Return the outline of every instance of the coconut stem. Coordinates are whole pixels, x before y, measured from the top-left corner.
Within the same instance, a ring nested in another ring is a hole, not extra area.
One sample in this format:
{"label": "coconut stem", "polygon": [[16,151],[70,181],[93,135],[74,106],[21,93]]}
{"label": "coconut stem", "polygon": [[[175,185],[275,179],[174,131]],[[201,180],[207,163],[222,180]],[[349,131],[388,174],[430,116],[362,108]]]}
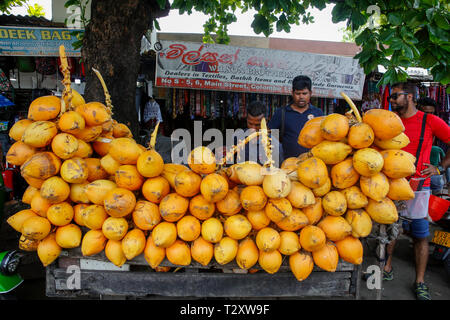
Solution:
{"label": "coconut stem", "polygon": [[105,102],[109,113],[112,114],[113,105],[112,104],[111,97],[108,90],[106,85],[102,76],[98,70],[94,68],[92,68],[92,69],[97,76],[100,81],[103,88],[104,93],[105,97]]}
{"label": "coconut stem", "polygon": [[271,140],[268,135],[268,131],[265,118],[263,118],[261,122],[261,130],[262,136],[261,140],[265,151],[267,160],[264,164],[263,167],[268,168],[273,168],[274,160],[273,162],[272,155],[272,147]]}
{"label": "coconut stem", "polygon": [[149,149],[154,149],[155,147],[156,142],[156,138],[160,122],[158,121],[152,134],[151,135],[149,146]]}
{"label": "coconut stem", "polygon": [[353,102],[344,92],[340,92],[340,94],[346,101],[350,106],[352,110],[355,115],[358,122],[362,122],[362,119],[360,114],[358,110]]}
{"label": "coconut stem", "polygon": [[219,170],[228,160],[232,160],[232,157],[248,143],[253,139],[261,135],[261,131],[256,131],[251,134],[243,140],[238,143],[237,145],[233,145],[229,151],[227,152],[225,156],[218,165]]}
{"label": "coconut stem", "polygon": [[72,110],[72,90],[70,84],[71,84],[70,77],[70,71],[68,67],[68,63],[64,45],[60,45],[59,48],[60,61],[61,61],[60,67],[63,77],[62,84],[64,85],[64,89],[62,93],[61,105],[61,109],[60,114],[61,115],[68,110]]}

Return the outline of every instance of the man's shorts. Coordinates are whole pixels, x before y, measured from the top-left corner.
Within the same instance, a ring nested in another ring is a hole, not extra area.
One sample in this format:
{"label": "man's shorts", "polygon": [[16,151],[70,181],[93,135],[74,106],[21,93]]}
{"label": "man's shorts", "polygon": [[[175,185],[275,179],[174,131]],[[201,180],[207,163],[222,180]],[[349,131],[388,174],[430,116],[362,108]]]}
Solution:
{"label": "man's shorts", "polygon": [[[412,219],[411,221],[405,220],[403,220],[402,227],[410,236],[419,239],[427,238],[430,235],[429,230],[429,222],[426,217],[422,219]],[[429,190],[431,188],[427,187],[422,188],[425,190]]]}
{"label": "man's shorts", "polygon": [[426,238],[430,235],[429,230],[429,222],[426,218],[424,219],[414,219],[410,221],[403,220],[402,227],[410,236],[416,238],[421,239]]}

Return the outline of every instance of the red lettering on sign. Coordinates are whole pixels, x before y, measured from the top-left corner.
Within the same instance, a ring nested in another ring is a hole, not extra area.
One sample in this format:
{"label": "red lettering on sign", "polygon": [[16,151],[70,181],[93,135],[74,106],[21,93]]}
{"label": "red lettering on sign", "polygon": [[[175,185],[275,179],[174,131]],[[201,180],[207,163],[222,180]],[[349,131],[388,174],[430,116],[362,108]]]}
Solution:
{"label": "red lettering on sign", "polygon": [[186,48],[187,47],[181,44],[173,44],[169,46],[170,50],[166,53],[166,58],[169,59],[175,59],[181,56]]}
{"label": "red lettering on sign", "polygon": [[201,45],[199,49],[196,51],[190,51],[184,54],[182,60],[183,63],[187,65],[196,65],[200,63],[200,59],[201,53],[200,51],[203,49],[203,45]]}
{"label": "red lettering on sign", "polygon": [[217,60],[218,53],[210,52],[205,52],[200,59],[200,61],[202,61],[210,63],[215,63]]}

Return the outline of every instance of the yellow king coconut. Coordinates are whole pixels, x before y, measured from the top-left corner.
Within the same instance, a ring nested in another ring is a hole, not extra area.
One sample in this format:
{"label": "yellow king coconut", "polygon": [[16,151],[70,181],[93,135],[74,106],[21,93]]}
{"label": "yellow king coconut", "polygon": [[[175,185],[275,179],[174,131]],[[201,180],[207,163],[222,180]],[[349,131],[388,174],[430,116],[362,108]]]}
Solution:
{"label": "yellow king coconut", "polygon": [[327,177],[326,182],[320,187],[312,189],[312,191],[315,197],[322,197],[330,191],[332,186],[331,179]]}
{"label": "yellow king coconut", "polygon": [[267,197],[263,190],[260,186],[248,186],[241,191],[240,198],[242,206],[245,210],[251,211],[255,211],[262,210],[265,206],[267,202]]}
{"label": "yellow king coconut", "polygon": [[123,265],[126,261],[127,260],[124,254],[121,241],[115,240],[108,240],[105,247],[104,252],[105,250],[105,256],[115,265],[119,267]]}
{"label": "yellow king coconut", "polygon": [[244,215],[240,214],[236,214],[229,217],[225,220],[224,226],[224,230],[227,235],[231,238],[236,240],[240,240],[244,238],[249,234],[252,229],[252,225],[248,219]]}
{"label": "yellow king coconut", "polygon": [[290,216],[292,212],[292,206],[288,199],[284,198],[280,198],[282,199],[269,199],[266,206],[265,207],[265,212],[267,216],[271,220],[276,223],[277,223],[284,219],[285,218]]}
{"label": "yellow king coconut", "polygon": [[86,192],[86,195],[90,202],[94,204],[102,205],[104,204],[104,200],[109,191],[113,190],[113,189],[117,188],[117,186],[115,182],[108,180],[100,179],[102,180],[97,180],[89,183],[85,188]]}
{"label": "yellow king coconut", "polygon": [[190,215],[187,215],[178,220],[176,225],[177,229],[177,233],[179,238],[184,241],[188,241],[188,242],[196,240],[200,235],[201,233],[201,224],[199,220],[195,217]]}
{"label": "yellow king coconut", "polygon": [[191,255],[189,246],[183,241],[179,240],[176,240],[171,246],[166,248],[166,256],[168,260],[172,263],[176,265],[186,266],[190,264],[191,262]]}
{"label": "yellow king coconut", "polygon": [[416,168],[414,164],[415,160],[414,156],[407,152],[402,150],[385,150],[380,152],[384,159],[384,165],[382,171],[386,176],[392,179],[404,178],[412,175],[416,172]]}
{"label": "yellow king coconut", "polygon": [[[275,224],[281,229],[285,231],[296,231],[300,229],[309,224],[309,222],[308,218],[304,213],[302,210],[296,208],[292,208],[292,212],[289,216],[284,218],[280,221]],[[305,207],[303,210],[306,209]]]}
{"label": "yellow king coconut", "polygon": [[81,113],[85,120],[87,126],[96,126],[101,125],[111,119],[111,115],[107,110],[106,106],[99,102],[91,102],[78,106],[76,109],[77,112]]}
{"label": "yellow king coconut", "polygon": [[277,250],[284,255],[288,256],[293,254],[297,252],[301,249],[298,235],[295,233],[291,231],[284,231],[280,232],[280,240],[281,238],[280,246]]}
{"label": "yellow king coconut", "polygon": [[325,140],[320,143],[311,149],[311,153],[312,153],[314,157],[318,158],[324,161],[324,163],[329,165],[332,164],[336,164],[344,160],[352,151],[352,147],[342,142],[329,141]]}
{"label": "yellow king coconut", "polygon": [[380,201],[376,201],[369,198],[369,203],[366,209],[367,213],[369,214],[373,221],[382,224],[392,224],[398,220],[398,213],[395,205],[392,200],[386,197]]}
{"label": "yellow king coconut", "polygon": [[110,154],[107,154],[100,159],[100,163],[103,169],[110,175],[114,175],[115,173],[121,165],[120,163],[113,158],[112,157]]}
{"label": "yellow king coconut", "polygon": [[208,148],[203,146],[199,146],[191,151],[188,157],[188,164],[191,170],[199,174],[209,174],[214,172],[216,168],[216,160],[213,152]]}
{"label": "yellow king coconut", "polygon": [[347,208],[347,202],[345,197],[343,193],[339,191],[331,191],[322,198],[322,203],[324,211],[329,214],[333,216],[338,216],[342,215],[346,212]]}
{"label": "yellow king coconut", "polygon": [[298,139],[298,144],[306,148],[310,149],[322,142],[324,138],[322,136],[320,128],[322,120],[326,117],[322,116],[320,117],[316,117],[311,119],[306,122],[299,134]]}
{"label": "yellow king coconut", "polygon": [[289,200],[293,207],[298,208],[303,208],[311,205],[315,203],[315,199],[313,191],[305,186],[300,182],[296,181],[292,181],[292,185],[290,193],[287,195],[287,199]]}
{"label": "yellow king coconut", "polygon": [[200,192],[200,186],[202,181],[202,177],[198,174],[193,171],[189,170],[184,171],[180,172],[176,175],[174,180],[175,188],[176,193],[184,197],[192,197],[196,195]]}
{"label": "yellow king coconut", "polygon": [[325,163],[320,159],[315,157],[311,157],[300,163],[297,170],[297,173],[299,181],[306,186],[312,189],[321,187],[323,185],[327,182],[328,175],[328,171]]}
{"label": "yellow king coconut", "polygon": [[277,272],[281,266],[282,262],[282,257],[281,253],[277,250],[273,250],[268,252],[266,251],[260,250],[258,261],[259,265],[269,274],[273,274]]}
{"label": "yellow king coconut", "polygon": [[157,247],[166,248],[170,246],[176,241],[177,237],[177,232],[176,225],[173,223],[164,221],[155,226],[155,227],[152,231],[151,236],[154,243]]}
{"label": "yellow king coconut", "polygon": [[367,148],[373,144],[375,136],[373,129],[367,124],[362,122],[359,122],[350,127],[349,132],[347,137],[348,139],[348,143],[352,148],[357,149]]}
{"label": "yellow king coconut", "polygon": [[79,247],[81,243],[82,235],[81,229],[75,224],[66,224],[68,225],[58,227],[55,233],[55,239],[58,245],[62,248],[67,248],[67,249]]}
{"label": "yellow king coconut", "polygon": [[41,240],[45,238],[50,233],[51,229],[51,225],[48,219],[38,216],[32,216],[25,220],[22,225],[21,233],[27,238],[35,240]]}
{"label": "yellow king coconut", "polygon": [[387,140],[381,140],[377,138],[374,140],[374,144],[378,147],[382,149],[402,149],[406,147],[410,142],[410,140],[408,136],[403,132],[399,134],[399,135]]}
{"label": "yellow king coconut", "polygon": [[352,187],[344,189],[341,191],[344,195],[346,199],[347,203],[347,208],[350,209],[357,209],[364,208],[368,203],[368,199],[367,197],[361,190],[358,186],[352,186]]}
{"label": "yellow king coconut", "polygon": [[117,161],[122,164],[136,164],[139,157],[143,152],[134,139],[130,138],[116,138],[110,143],[110,147],[109,154]]}
{"label": "yellow king coconut", "polygon": [[127,234],[128,230],[128,223],[126,219],[124,218],[120,218],[108,217],[103,223],[101,229],[106,238],[110,240],[121,241],[126,234]]}
{"label": "yellow king coconut", "polygon": [[309,276],[313,270],[314,264],[312,256],[309,252],[301,251],[302,252],[297,252],[289,256],[289,265],[292,272],[298,281],[302,281],[309,277]]}
{"label": "yellow king coconut", "polygon": [[378,138],[382,140],[386,140],[391,139],[397,136],[405,130],[405,128],[401,119],[396,113],[387,110],[381,109],[371,109],[364,113],[362,120],[369,125],[373,130],[375,134],[375,138]]}
{"label": "yellow king coconut", "polygon": [[372,227],[372,221],[370,217],[367,212],[362,209],[358,209],[356,210],[348,210],[345,216],[345,218],[352,228],[352,236],[356,238],[362,238],[366,237],[371,233]]}
{"label": "yellow king coconut", "polygon": [[85,256],[90,256],[99,253],[105,249],[106,244],[108,240],[103,234],[101,230],[89,230],[83,237],[81,245],[81,251],[84,257]]}
{"label": "yellow king coconut", "polygon": [[87,181],[89,173],[87,165],[85,159],[79,158],[74,158],[65,160],[61,166],[61,176],[64,180],[69,183],[83,183]]}
{"label": "yellow king coconut", "polygon": [[322,136],[324,139],[332,141],[339,141],[346,137],[349,130],[349,121],[347,117],[343,115],[335,113],[333,113],[326,116],[321,123],[320,128]]}
{"label": "yellow king coconut", "polygon": [[153,269],[159,266],[162,261],[164,260],[165,256],[165,248],[160,247],[156,246],[151,235],[147,239],[146,245],[144,249],[144,257],[147,262]]}
{"label": "yellow king coconut", "polygon": [[47,218],[51,223],[52,225],[59,226],[64,226],[70,223],[74,217],[74,213],[73,208],[69,203],[65,202],[61,202],[61,203],[54,204],[50,206],[47,212]]}
{"label": "yellow king coconut", "polygon": [[[267,216],[265,213],[264,208],[263,210],[253,211],[248,211],[247,214],[247,218],[250,222],[252,224],[252,228],[255,230],[259,230],[263,228],[268,226],[271,222],[271,221]],[[293,215],[291,214],[290,218]]]}
{"label": "yellow king coconut", "polygon": [[38,148],[42,148],[46,146],[51,144],[52,140],[58,132],[58,130],[55,123],[48,121],[36,121],[28,126],[24,132],[21,141],[33,147]]}
{"label": "yellow king coconut", "polygon": [[132,218],[134,223],[139,229],[144,230],[151,230],[161,221],[161,217],[158,205],[151,202],[142,200],[138,200],[136,204],[135,208],[132,214]]}
{"label": "yellow king coconut", "polygon": [[322,219],[317,225],[319,227],[323,230],[327,238],[332,241],[338,241],[343,239],[352,233],[352,227],[343,217],[339,216],[333,216],[329,215]]}
{"label": "yellow king coconut", "polygon": [[279,232],[271,227],[267,227],[260,230],[259,230],[256,236],[256,244],[259,249],[263,252],[268,252],[276,250],[280,247],[281,242],[281,238]]}
{"label": "yellow king coconut", "polygon": [[61,110],[61,99],[56,96],[49,95],[47,96],[42,96],[37,98],[33,100],[29,107],[28,112],[28,119],[36,121],[43,121],[55,119],[59,114]]}
{"label": "yellow king coconut", "polygon": [[217,202],[225,198],[228,192],[228,183],[226,179],[222,175],[215,173],[211,173],[203,178],[200,187],[200,191],[206,200],[210,202]]}
{"label": "yellow king coconut", "polygon": [[40,242],[40,240],[27,239],[27,238],[22,235],[21,235],[19,239],[19,249],[22,250],[30,252],[37,251],[37,248]]}
{"label": "yellow king coconut", "polygon": [[55,176],[44,181],[41,187],[40,191],[40,195],[44,198],[48,200],[51,204],[59,203],[66,200],[70,194],[70,187],[61,177]]}
{"label": "yellow king coconut", "polygon": [[19,211],[14,214],[7,219],[6,221],[12,228],[18,232],[21,232],[23,224],[28,218],[32,217],[36,217],[38,215],[29,209],[25,209],[20,211]]}
{"label": "yellow king coconut", "polygon": [[303,208],[302,211],[305,215],[307,218],[307,224],[312,225],[316,224],[322,218],[323,214],[322,198],[317,197],[314,205]]}
{"label": "yellow king coconut", "polygon": [[87,181],[90,182],[97,180],[103,179],[107,179],[110,175],[102,168],[100,159],[96,158],[87,158],[83,160],[86,162],[86,163],[88,171],[88,176]]}
{"label": "yellow king coconut", "polygon": [[415,196],[414,192],[411,187],[411,186],[406,178],[400,178],[398,179],[388,179],[389,181],[389,191],[387,195],[387,197],[391,199],[392,200],[409,200],[414,198]]}
{"label": "yellow king coconut", "polygon": [[58,245],[56,241],[56,237],[55,233],[51,233],[53,234],[50,234],[44,239],[39,242],[37,249],[37,253],[40,260],[44,267],[48,266],[49,265],[58,258],[62,250],[62,248]]}
{"label": "yellow king coconut", "polygon": [[380,172],[370,177],[361,177],[360,182],[361,189],[364,194],[368,197],[376,201],[380,201],[388,195],[389,189],[389,184],[388,180],[384,174]]}
{"label": "yellow king coconut", "polygon": [[322,269],[329,272],[335,272],[338,264],[339,259],[339,255],[336,246],[331,241],[327,241],[325,245],[320,249],[312,252],[313,259],[315,264]]}
{"label": "yellow king coconut", "polygon": [[137,169],[135,165],[121,165],[116,172],[114,177],[116,183],[118,187],[127,189],[133,191],[140,190],[144,182],[144,178],[140,174]]}
{"label": "yellow king coconut", "polygon": [[88,227],[89,229],[96,230],[102,229],[104,222],[107,220],[108,216],[103,206],[99,205],[91,205],[87,207],[83,209],[82,208],[81,214],[84,226]]}
{"label": "yellow king coconut", "polygon": [[184,216],[187,211],[189,207],[189,199],[186,198],[176,193],[170,193],[162,199],[159,205],[160,214],[164,220],[171,222],[176,222]]}
{"label": "yellow king coconut", "polygon": [[353,160],[351,157],[333,166],[331,170],[331,180],[334,187],[341,189],[349,188],[357,183],[360,177],[359,173],[355,169],[353,164]]}
{"label": "yellow king coconut", "polygon": [[78,149],[78,139],[72,135],[67,133],[58,133],[53,139],[51,145],[52,150],[56,155],[62,159],[68,159],[74,156]]}
{"label": "yellow king coconut", "polygon": [[32,186],[28,186],[24,193],[22,197],[22,202],[31,205],[31,201],[34,195],[40,192],[40,190]]}
{"label": "yellow king coconut", "polygon": [[326,236],[324,232],[321,228],[312,225],[308,225],[301,229],[299,237],[300,244],[303,249],[307,251],[312,252],[319,250],[325,246],[326,240]]}
{"label": "yellow king coconut", "polygon": [[219,242],[214,245],[214,257],[217,262],[222,265],[226,264],[232,261],[236,257],[238,249],[238,244],[237,240],[234,239],[229,237],[223,237]]}
{"label": "yellow king coconut", "polygon": [[290,179],[284,170],[272,168],[269,174],[265,175],[263,181],[263,189],[266,195],[270,198],[283,198],[287,196],[290,192],[292,187]]}
{"label": "yellow king coconut", "polygon": [[103,202],[105,210],[110,216],[115,217],[124,217],[131,213],[134,209],[136,204],[136,198],[134,194],[129,190],[122,188],[116,188],[109,191],[106,195]]}
{"label": "yellow king coconut", "polygon": [[163,171],[161,172],[161,176],[167,180],[172,188],[175,188],[175,182],[174,184],[175,177],[178,173],[182,171],[189,170],[189,168],[183,165],[179,164],[170,163],[166,163],[163,167]]}
{"label": "yellow king coconut", "polygon": [[249,186],[258,186],[262,184],[264,179],[263,171],[264,171],[262,166],[255,162],[247,161],[248,162],[241,163],[236,166],[236,173],[239,180],[242,184]]}
{"label": "yellow king coconut", "polygon": [[193,259],[198,262],[204,266],[207,266],[211,260],[214,255],[214,245],[211,243],[205,240],[201,237],[198,237],[196,240],[191,243],[191,253],[192,259]]}
{"label": "yellow king coconut", "polygon": [[10,147],[6,155],[6,161],[11,164],[16,166],[20,166],[24,163],[36,153],[36,148],[35,148],[24,143],[20,141],[17,141]]}
{"label": "yellow king coconut", "polygon": [[122,240],[122,247],[125,257],[129,260],[131,260],[143,252],[146,244],[146,239],[143,231],[139,229],[135,228],[127,233]]}
{"label": "yellow king coconut", "polygon": [[234,190],[229,190],[225,198],[217,202],[216,203],[217,210],[222,214],[226,216],[228,216],[236,214],[240,212],[242,208],[242,206],[240,200],[240,196],[238,192]]}
{"label": "yellow king coconut", "polygon": [[21,141],[23,135],[27,127],[34,122],[35,121],[33,121],[29,119],[23,119],[18,121],[10,128],[9,133],[10,138],[17,142],[17,141]]}
{"label": "yellow king coconut", "polygon": [[191,199],[189,205],[189,212],[194,216],[200,220],[205,220],[209,218],[214,214],[215,210],[215,204],[207,201],[203,196],[204,195],[199,194]]}
{"label": "yellow king coconut", "polygon": [[61,131],[72,134],[77,133],[84,129],[85,129],[86,125],[85,126],[85,121],[82,115],[77,112],[73,111],[66,111],[66,112],[62,114],[58,121],[58,126]]}
{"label": "yellow king coconut", "polygon": [[251,238],[248,237],[244,239],[239,243],[238,249],[235,260],[238,265],[241,269],[245,269],[247,270],[254,266],[258,261],[259,251],[255,243]]}
{"label": "yellow king coconut", "polygon": [[164,162],[160,154],[153,149],[151,149],[144,152],[138,157],[136,166],[140,174],[145,177],[150,178],[159,176],[162,172],[164,168]]}
{"label": "yellow king coconut", "polygon": [[362,244],[360,240],[351,236],[349,236],[339,241],[336,241],[335,244],[339,255],[342,260],[346,261],[353,264],[358,265],[362,263],[363,259],[363,248]]}
{"label": "yellow king coconut", "polygon": [[364,148],[355,152],[353,156],[353,166],[358,173],[363,176],[369,177],[374,175],[382,170],[384,164],[384,160],[382,155],[376,150],[371,148]]}
{"label": "yellow king coconut", "polygon": [[58,174],[61,166],[61,161],[56,155],[51,152],[38,152],[29,158],[21,167],[21,174],[25,179],[25,176],[37,179],[44,180]]}
{"label": "yellow king coconut", "polygon": [[201,230],[201,234],[204,239],[209,242],[213,243],[217,243],[222,239],[224,230],[223,231],[223,226],[221,222],[216,218],[213,217],[206,220],[202,223]]}

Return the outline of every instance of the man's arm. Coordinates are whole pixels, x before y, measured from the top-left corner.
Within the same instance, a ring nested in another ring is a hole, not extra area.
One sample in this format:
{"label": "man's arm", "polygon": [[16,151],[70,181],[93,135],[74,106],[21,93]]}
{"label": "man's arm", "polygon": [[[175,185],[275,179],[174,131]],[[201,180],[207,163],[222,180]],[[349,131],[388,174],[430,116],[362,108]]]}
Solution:
{"label": "man's arm", "polygon": [[446,154],[444,159],[442,160],[441,165],[445,171],[450,165],[450,148],[449,148]]}
{"label": "man's arm", "polygon": [[[448,145],[450,144],[450,128],[447,123],[440,118],[431,114],[429,118],[431,128],[434,136],[438,137],[442,141]],[[421,174],[427,176],[438,175],[439,173],[438,169],[434,166],[428,163],[423,164],[428,167],[422,171]],[[446,156],[441,163],[445,170],[450,164],[449,152],[447,152]],[[448,166],[444,166],[445,163]]]}

